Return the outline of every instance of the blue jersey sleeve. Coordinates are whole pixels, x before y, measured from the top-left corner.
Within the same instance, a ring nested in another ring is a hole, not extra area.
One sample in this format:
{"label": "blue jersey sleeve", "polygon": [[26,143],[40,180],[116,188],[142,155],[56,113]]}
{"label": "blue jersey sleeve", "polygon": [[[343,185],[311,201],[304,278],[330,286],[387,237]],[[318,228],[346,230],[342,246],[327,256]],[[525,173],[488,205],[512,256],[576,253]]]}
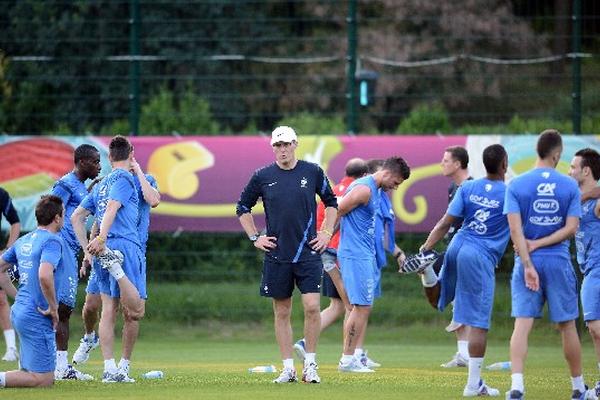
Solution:
{"label": "blue jersey sleeve", "polygon": [[52,239],[47,241],[44,245],[41,250],[40,264],[45,262],[50,264],[56,269],[61,259],[62,251],[61,245],[59,241],[55,239]]}
{"label": "blue jersey sleeve", "polygon": [[117,201],[124,204],[129,200],[134,193],[135,189],[133,183],[123,176],[117,178],[111,186],[109,195],[109,199]]}
{"label": "blue jersey sleeve", "polygon": [[95,197],[91,194],[89,194],[81,201],[83,202],[79,205],[83,208],[89,211],[90,211],[91,214],[95,215],[96,213],[96,204],[93,197]]}
{"label": "blue jersey sleeve", "polygon": [[258,172],[255,172],[249,182],[243,190],[236,206],[236,213],[238,217],[246,213],[250,213],[252,208],[257,203],[258,199],[261,195],[260,178],[259,180]]}
{"label": "blue jersey sleeve", "polygon": [[464,191],[464,187],[460,186],[454,196],[451,202],[448,207],[447,213],[454,217],[464,218],[465,204],[463,196]]}
{"label": "blue jersey sleeve", "polygon": [[57,181],[52,190],[51,194],[56,196],[60,198],[65,206],[67,205],[72,194],[72,190],[68,187],[66,183],[61,180],[60,180],[58,181]]}
{"label": "blue jersey sleeve", "polygon": [[580,217],[582,216],[581,201],[581,195],[580,191],[576,185],[574,185],[574,190],[572,190],[572,196],[567,214],[568,216],[581,218]]}
{"label": "blue jersey sleeve", "polygon": [[510,184],[506,189],[504,205],[503,214],[516,213],[520,214],[520,209],[519,202],[514,191],[514,184]]}
{"label": "blue jersey sleeve", "polygon": [[6,262],[13,265],[17,264],[17,260],[15,246],[13,245],[5,251],[2,255],[2,259]]}
{"label": "blue jersey sleeve", "polygon": [[337,209],[337,198],[332,189],[328,179],[322,168],[317,166],[318,170],[317,175],[317,181],[321,183],[320,187],[317,185],[317,193],[321,199],[325,207],[332,207]]}
{"label": "blue jersey sleeve", "polygon": [[148,174],[145,175],[145,176],[148,181],[153,188],[158,190],[158,185],[156,180],[152,175]]}

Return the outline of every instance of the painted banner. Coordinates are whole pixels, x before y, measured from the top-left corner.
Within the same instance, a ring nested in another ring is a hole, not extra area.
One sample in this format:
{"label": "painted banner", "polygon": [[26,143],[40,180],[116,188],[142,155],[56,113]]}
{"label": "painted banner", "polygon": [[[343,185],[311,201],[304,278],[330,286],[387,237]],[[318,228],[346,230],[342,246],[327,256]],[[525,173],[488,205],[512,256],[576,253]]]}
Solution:
{"label": "painted banner", "polygon": [[[142,167],[157,179],[162,198],[161,204],[152,211],[151,230],[156,231],[240,232],[241,228],[235,214],[235,205],[243,188],[255,170],[275,161],[268,137],[257,136],[239,137],[190,137],[132,137],[136,158]],[[535,161],[535,136],[300,136],[297,158],[317,163],[325,170],[333,184],[344,176],[344,166],[350,158],[385,158],[395,155],[402,156],[411,167],[411,177],[392,194],[394,211],[397,217],[396,229],[400,232],[428,232],[443,214],[447,206],[449,179],[441,175],[439,163],[446,147],[454,145],[466,146],[470,156],[469,171],[475,179],[485,174],[481,160],[482,150],[489,144],[502,143],[509,153],[509,178],[530,169]],[[28,137],[0,136],[0,183],[12,196],[26,231],[35,228],[33,209],[40,195],[50,191],[54,182],[73,168],[72,152],[74,148],[83,143],[90,143],[100,150],[103,168],[101,175],[106,175],[110,170],[107,149],[110,137]],[[566,173],[571,158],[575,151],[584,147],[600,148],[596,136],[564,136],[565,148],[559,169]],[[264,226],[262,207],[258,204],[253,210],[259,227]]]}

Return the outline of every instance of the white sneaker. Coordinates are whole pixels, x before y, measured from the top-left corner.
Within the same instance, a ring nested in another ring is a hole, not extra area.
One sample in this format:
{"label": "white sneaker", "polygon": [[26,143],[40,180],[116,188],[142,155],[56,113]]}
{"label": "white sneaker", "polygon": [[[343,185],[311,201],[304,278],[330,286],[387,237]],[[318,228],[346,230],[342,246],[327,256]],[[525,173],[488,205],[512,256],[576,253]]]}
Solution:
{"label": "white sneaker", "polygon": [[338,366],[338,371],[342,372],[363,373],[374,373],[375,371],[364,366],[360,361],[355,358],[354,357],[350,363],[344,364],[340,361],[339,365]]}
{"label": "white sneaker", "polygon": [[122,253],[118,250],[113,250],[107,247],[106,248],[103,254],[96,256],[102,268],[110,271],[115,268],[121,267],[124,261],[124,257]]}
{"label": "white sneaker", "polygon": [[359,359],[361,364],[366,367],[372,369],[381,367],[381,364],[374,361],[368,357],[368,353],[365,349],[365,352],[361,354]]}
{"label": "white sneaker", "polygon": [[478,388],[472,388],[468,386],[465,387],[463,393],[463,397],[491,396],[495,397],[500,395],[500,390],[487,386],[483,380],[480,380]]}
{"label": "white sneaker", "polygon": [[457,352],[451,360],[446,363],[440,365],[441,367],[446,368],[467,367],[468,363],[468,359],[465,359],[461,354]]}
{"label": "white sneaker", "polygon": [[273,383],[291,383],[298,382],[295,369],[284,368],[280,374],[279,377],[274,380],[273,379]]}
{"label": "white sneaker", "polygon": [[299,339],[293,346],[294,349],[297,356],[300,361],[304,362],[305,357],[306,353],[305,344],[305,340],[303,339]]}
{"label": "white sneaker", "polygon": [[87,381],[94,380],[94,377],[88,374],[82,372],[74,368],[72,365],[68,364],[66,368],[62,370],[55,370],[55,380],[76,380]]}
{"label": "white sneaker", "polygon": [[18,353],[16,348],[14,348],[10,347],[12,348],[8,348],[6,352],[2,358],[3,361],[12,362],[17,361],[18,357]]}
{"label": "white sneaker", "polygon": [[130,364],[124,364],[120,362],[119,363],[118,368],[120,372],[121,373],[125,375],[125,377],[122,382],[131,383],[135,382],[135,379],[134,379],[129,376],[130,368]]}
{"label": "white sneaker", "polygon": [[80,339],[80,344],[78,348],[75,352],[72,360],[73,364],[84,364],[89,358],[91,351],[99,346],[99,338],[95,333],[93,339],[88,341],[84,338]]}
{"label": "white sneaker", "polygon": [[309,365],[305,366],[303,370],[302,381],[306,383],[320,383],[321,381],[319,376],[317,373],[318,366],[314,363],[310,363]]}
{"label": "white sneaker", "polygon": [[102,382],[105,383],[131,383],[135,382],[135,380],[131,378],[124,372],[120,369],[118,369],[117,372],[113,373],[106,371],[103,374]]}

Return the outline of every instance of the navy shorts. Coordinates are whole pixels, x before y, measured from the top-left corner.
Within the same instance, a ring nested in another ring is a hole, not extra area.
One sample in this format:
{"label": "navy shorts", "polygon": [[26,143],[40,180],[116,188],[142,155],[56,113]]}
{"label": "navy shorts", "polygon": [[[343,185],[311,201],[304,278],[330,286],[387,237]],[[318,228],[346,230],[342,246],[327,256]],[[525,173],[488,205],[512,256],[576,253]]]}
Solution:
{"label": "navy shorts", "polygon": [[261,296],[279,299],[291,298],[295,284],[302,294],[311,293],[320,293],[323,264],[319,258],[313,260],[301,261],[296,263],[275,261],[269,257],[265,257],[263,267],[260,291]]}

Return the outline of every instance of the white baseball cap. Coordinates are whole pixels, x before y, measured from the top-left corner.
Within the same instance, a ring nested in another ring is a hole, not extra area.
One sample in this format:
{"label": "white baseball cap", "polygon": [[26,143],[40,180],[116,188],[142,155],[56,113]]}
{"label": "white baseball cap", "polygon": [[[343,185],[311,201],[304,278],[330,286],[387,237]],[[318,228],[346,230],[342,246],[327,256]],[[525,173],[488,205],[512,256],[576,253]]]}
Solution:
{"label": "white baseball cap", "polygon": [[297,141],[297,136],[295,131],[291,127],[285,126],[280,126],[276,128],[272,131],[271,145],[279,142],[292,143],[290,142]]}

